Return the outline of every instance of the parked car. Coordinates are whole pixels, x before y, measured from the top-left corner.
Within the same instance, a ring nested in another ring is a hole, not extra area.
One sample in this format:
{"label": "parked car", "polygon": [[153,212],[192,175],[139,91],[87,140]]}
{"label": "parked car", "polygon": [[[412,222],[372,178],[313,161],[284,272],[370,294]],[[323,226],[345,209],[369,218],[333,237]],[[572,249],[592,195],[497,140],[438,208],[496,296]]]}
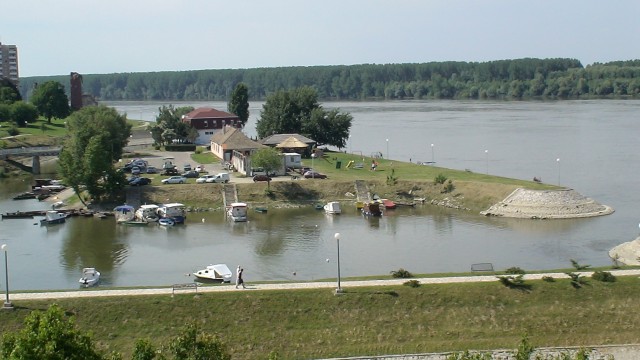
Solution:
{"label": "parked car", "polygon": [[179,173],[177,169],[173,168],[165,168],[161,175],[168,176],[178,175]]}
{"label": "parked car", "polygon": [[183,173],[182,176],[186,178],[197,178],[199,177],[199,173],[198,172],[194,170],[190,170]]}
{"label": "parked car", "polygon": [[134,186],[140,186],[147,185],[151,184],[151,179],[144,177],[138,177],[129,182],[129,185]]}
{"label": "parked car", "polygon": [[147,171],[145,171],[149,174],[155,174],[159,171],[158,170],[156,167],[150,166],[148,168],[147,166]]}
{"label": "parked car", "polygon": [[162,184],[182,184],[187,182],[187,178],[186,178],[182,176],[172,176],[168,178],[161,180]]}
{"label": "parked car", "polygon": [[210,179],[212,179],[217,175],[203,175],[198,178],[197,178],[195,182],[198,183],[200,183],[213,182],[208,180]]}
{"label": "parked car", "polygon": [[197,167],[196,165],[195,171],[200,172],[205,172],[206,170],[205,171],[205,166],[203,165],[198,165]]}
{"label": "parked car", "polygon": [[216,175],[215,175],[211,178],[208,179],[207,182],[216,183],[228,183],[230,180],[230,175],[227,173],[220,173]]}
{"label": "parked car", "polygon": [[303,176],[305,177],[303,178],[311,178],[326,179],[327,177],[327,175],[319,173],[315,171],[306,171]]}
{"label": "parked car", "polygon": [[133,166],[131,169],[131,174],[134,175],[138,175],[142,172],[141,171],[140,167],[136,166]]}
{"label": "parked car", "polygon": [[271,177],[270,177],[266,175],[256,175],[254,176],[253,177],[253,181],[256,182],[263,181],[267,181],[267,182],[271,181]]}
{"label": "parked car", "polygon": [[188,163],[186,163],[185,165],[184,163],[183,170],[186,172],[193,170],[192,169],[191,165]]}

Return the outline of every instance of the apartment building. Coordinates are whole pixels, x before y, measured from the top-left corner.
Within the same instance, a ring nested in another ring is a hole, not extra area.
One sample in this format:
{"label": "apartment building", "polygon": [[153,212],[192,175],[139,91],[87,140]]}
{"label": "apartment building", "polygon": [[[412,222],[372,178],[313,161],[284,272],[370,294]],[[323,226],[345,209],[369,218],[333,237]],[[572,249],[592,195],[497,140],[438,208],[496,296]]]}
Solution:
{"label": "apartment building", "polygon": [[4,45],[0,42],[0,77],[4,77],[8,78],[14,82],[18,87],[19,83],[18,60],[17,47],[16,45]]}

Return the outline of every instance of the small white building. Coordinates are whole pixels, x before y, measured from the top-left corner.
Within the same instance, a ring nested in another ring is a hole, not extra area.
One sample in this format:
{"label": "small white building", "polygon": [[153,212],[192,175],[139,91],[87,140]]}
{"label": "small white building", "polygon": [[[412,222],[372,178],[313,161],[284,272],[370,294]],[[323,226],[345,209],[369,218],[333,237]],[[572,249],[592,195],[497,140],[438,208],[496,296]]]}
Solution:
{"label": "small white building", "polygon": [[283,153],[284,161],[284,165],[286,169],[292,168],[293,169],[298,169],[302,168],[301,155],[302,154],[294,153]]}

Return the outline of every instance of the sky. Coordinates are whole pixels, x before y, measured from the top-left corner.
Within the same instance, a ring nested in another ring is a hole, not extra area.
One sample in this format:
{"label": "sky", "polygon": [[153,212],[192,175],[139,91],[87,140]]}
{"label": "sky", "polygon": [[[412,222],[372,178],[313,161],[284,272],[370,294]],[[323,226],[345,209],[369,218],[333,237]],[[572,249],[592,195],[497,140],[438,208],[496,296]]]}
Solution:
{"label": "sky", "polygon": [[640,0],[603,1],[599,0],[441,0],[324,0],[318,1],[296,0],[58,0],[6,0],[0,6],[0,43],[18,46],[19,70],[21,77],[69,74],[73,72],[92,74],[297,66],[406,63],[450,61],[478,62],[522,58],[577,58],[584,66],[598,62],[640,59],[640,25]]}

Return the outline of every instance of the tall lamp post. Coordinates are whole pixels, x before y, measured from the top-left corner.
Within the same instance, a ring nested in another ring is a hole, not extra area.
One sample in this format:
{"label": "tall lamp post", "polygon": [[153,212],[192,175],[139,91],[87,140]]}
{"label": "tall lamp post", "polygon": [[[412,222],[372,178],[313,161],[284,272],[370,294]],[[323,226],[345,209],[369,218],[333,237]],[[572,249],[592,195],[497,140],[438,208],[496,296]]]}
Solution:
{"label": "tall lamp post", "polygon": [[431,147],[431,152],[432,158],[431,163],[434,164],[435,162],[434,149],[434,145],[432,142]]}
{"label": "tall lamp post", "polygon": [[5,267],[5,276],[6,294],[6,298],[3,307],[3,309],[8,310],[13,310],[14,308],[10,301],[9,296],[8,270],[7,251],[7,244],[3,244],[0,248],[4,253]]}
{"label": "tall lamp post", "polygon": [[341,287],[341,283],[340,262],[340,238],[341,234],[339,233],[335,233],[334,238],[336,239],[337,249],[337,285],[336,294],[344,293]]}
{"label": "tall lamp post", "polygon": [[488,176],[489,164],[489,151],[487,150],[485,150],[486,158],[486,173]]}
{"label": "tall lamp post", "polygon": [[387,151],[385,152],[387,152],[386,157],[387,155],[387,160],[390,160],[389,155],[389,140],[387,137],[386,142],[386,147]]}
{"label": "tall lamp post", "polygon": [[556,159],[558,171],[558,185],[560,185],[560,158],[558,158]]}

